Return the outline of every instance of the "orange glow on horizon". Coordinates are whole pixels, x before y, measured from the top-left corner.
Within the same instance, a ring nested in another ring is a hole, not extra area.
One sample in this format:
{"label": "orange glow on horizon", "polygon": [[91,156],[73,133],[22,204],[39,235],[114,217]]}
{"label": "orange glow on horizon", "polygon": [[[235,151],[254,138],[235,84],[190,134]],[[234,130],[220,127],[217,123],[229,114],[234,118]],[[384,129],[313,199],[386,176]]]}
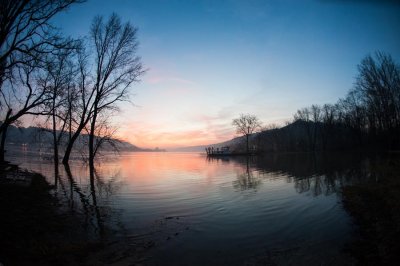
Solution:
{"label": "orange glow on horizon", "polygon": [[141,148],[153,148],[158,147],[162,149],[185,147],[191,146],[195,146],[208,145],[227,141],[235,137],[235,133],[233,129],[224,130],[221,132],[217,133],[214,131],[208,132],[204,130],[191,130],[179,132],[161,132],[158,130],[150,131],[152,130],[146,131],[142,130],[137,132],[131,129],[127,129],[119,132],[118,137],[123,140],[127,141]]}
{"label": "orange glow on horizon", "polygon": [[[120,161],[122,172],[122,174],[126,179],[141,183],[154,182],[156,178],[160,183],[160,177],[167,179],[170,181],[176,180],[182,178],[186,179],[189,177],[195,178],[200,176],[205,177],[212,183],[212,178],[225,171],[224,167],[219,164],[215,163],[210,164],[207,160],[206,156],[197,155],[183,156],[177,160],[175,156],[171,156],[167,153],[149,153],[144,156],[140,153],[137,154],[130,154],[127,156],[121,156]],[[232,167],[227,165],[226,165],[226,167]]]}

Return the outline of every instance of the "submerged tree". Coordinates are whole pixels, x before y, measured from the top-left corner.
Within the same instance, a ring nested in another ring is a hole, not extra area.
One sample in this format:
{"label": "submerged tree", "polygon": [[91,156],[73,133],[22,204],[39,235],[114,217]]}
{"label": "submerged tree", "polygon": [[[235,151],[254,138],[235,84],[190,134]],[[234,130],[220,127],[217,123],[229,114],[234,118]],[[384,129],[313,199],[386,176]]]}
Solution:
{"label": "submerged tree", "polygon": [[129,23],[122,24],[120,19],[116,14],[112,14],[105,24],[103,18],[99,16],[93,20],[90,36],[95,47],[94,60],[95,71],[94,76],[94,86],[95,94],[90,125],[89,142],[89,163],[93,164],[94,158],[96,153],[95,146],[95,141],[96,123],[99,115],[110,110],[116,110],[116,102],[127,100],[129,96],[129,86],[134,82],[138,81],[138,77],[144,73],[143,67],[140,60],[136,53],[138,45],[137,36],[137,29]]}
{"label": "submerged tree", "polygon": [[94,18],[90,32],[89,45],[94,48],[92,52],[82,49],[78,57],[78,65],[79,72],[77,76],[77,83],[80,91],[74,116],[76,121],[72,127],[74,130],[68,142],[63,160],[63,164],[67,164],[74,144],[84,128],[88,128],[89,140],[89,164],[92,165],[98,148],[96,141],[96,133],[98,133],[100,128],[108,128],[107,136],[111,132],[109,127],[104,125],[104,121],[98,117],[108,117],[108,113],[118,110],[117,102],[129,100],[129,89],[131,84],[137,81],[144,72],[140,57],[138,57],[136,53],[138,45],[137,36],[137,29],[129,23],[123,24],[117,14],[112,14],[106,23],[104,22],[103,17],[99,16]]}
{"label": "submerged tree", "polygon": [[17,121],[24,115],[29,114],[34,115],[38,115],[42,112],[36,108],[43,105],[50,100],[46,88],[40,87],[36,81],[38,74],[39,68],[26,65],[18,69],[18,80],[12,83],[8,83],[7,86],[3,86],[1,93],[0,101],[2,104],[2,114],[5,110],[5,114],[2,118],[2,122],[0,126],[1,141],[0,144],[0,162],[3,162],[5,158],[5,143],[9,126]]}
{"label": "submerged tree", "polygon": [[43,73],[38,81],[39,83],[47,93],[49,101],[45,103],[43,110],[44,113],[47,117],[47,123],[51,130],[53,138],[53,145],[54,159],[56,174],[58,173],[59,153],[59,147],[66,134],[65,133],[69,126],[69,122],[72,118],[70,117],[72,110],[72,96],[76,94],[75,78],[77,71],[74,61],[77,53],[71,49],[66,49],[55,55],[48,56],[45,65],[44,63]]}
{"label": "submerged tree", "polygon": [[[138,46],[137,29],[129,23],[123,23],[115,13],[105,22],[101,16],[94,18],[87,44],[62,37],[50,22],[51,18],[75,3],[85,2],[82,0],[28,0],[15,1],[5,0],[1,2],[0,37],[0,161],[4,161],[4,149],[8,126],[16,122],[21,117],[27,114],[48,116],[52,126],[55,160],[57,161],[58,146],[65,130],[69,131],[63,162],[67,164],[74,144],[84,128],[89,130],[89,160],[92,164],[99,145],[109,141],[113,132],[103,118],[109,116],[118,109],[117,103],[129,99],[129,88],[144,72],[141,61],[136,52]],[[102,131],[102,140],[97,143],[95,135]]]}
{"label": "submerged tree", "polygon": [[68,164],[72,150],[82,131],[87,126],[92,114],[93,102],[95,91],[93,88],[92,82],[90,77],[90,73],[88,60],[88,56],[83,46],[78,52],[76,61],[77,73],[75,83],[76,81],[76,90],[72,90],[68,95],[69,95],[67,102],[69,112],[68,119],[68,123],[69,133],[64,155],[62,160],[63,164]]}
{"label": "submerged tree", "polygon": [[74,42],[68,39],[62,38],[50,21],[55,15],[65,10],[72,4],[82,2],[78,0],[34,0],[30,1],[26,0],[17,1],[13,0],[3,0],[0,6],[1,15],[0,24],[0,118],[1,122],[0,129],[1,140],[0,145],[0,161],[4,161],[4,149],[8,127],[26,114],[37,115],[42,113],[37,109],[48,101],[47,89],[38,85],[37,78],[44,67],[47,56],[51,54],[56,54],[62,49],[69,49],[74,47]]}
{"label": "submerged tree", "polygon": [[261,128],[261,123],[258,118],[254,115],[246,114],[241,114],[239,118],[233,119],[232,124],[232,125],[236,127],[236,129],[237,133],[246,136],[246,149],[247,155],[249,152],[249,136],[254,133],[255,133],[257,129]]}

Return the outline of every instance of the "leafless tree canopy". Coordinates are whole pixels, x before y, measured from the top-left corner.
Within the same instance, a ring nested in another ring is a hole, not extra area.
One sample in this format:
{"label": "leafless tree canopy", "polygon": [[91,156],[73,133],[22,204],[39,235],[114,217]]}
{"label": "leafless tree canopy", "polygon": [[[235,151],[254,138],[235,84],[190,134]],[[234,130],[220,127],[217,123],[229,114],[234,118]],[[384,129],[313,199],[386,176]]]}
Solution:
{"label": "leafless tree canopy", "polygon": [[247,114],[241,114],[239,118],[237,118],[232,121],[232,125],[236,127],[236,130],[238,134],[247,135],[249,135],[253,133],[258,129],[261,127],[261,123],[257,117],[253,115]]}
{"label": "leafless tree canopy", "polygon": [[[139,81],[139,77],[145,72],[140,58],[137,54],[138,41],[137,40],[137,29],[129,23],[122,23],[120,19],[116,14],[112,14],[106,22],[103,17],[99,16],[94,18],[90,32],[89,41],[85,46],[89,49],[81,49],[79,53],[77,63],[79,71],[77,77],[77,85],[79,89],[79,95],[77,99],[77,105],[75,109],[74,131],[68,143],[64,157],[63,162],[68,163],[69,157],[74,143],[82,130],[88,127],[89,141],[89,163],[92,164],[99,146],[96,142],[96,135],[99,131],[98,128],[107,128],[107,132],[112,132],[109,126],[104,124],[113,113],[118,110],[118,102],[129,100],[129,89],[132,83]],[[105,142],[101,140],[100,144]]]}
{"label": "leafless tree canopy", "polygon": [[266,151],[314,151],[337,150],[363,150],[367,149],[377,150],[400,149],[400,67],[388,53],[376,52],[375,54],[366,56],[359,64],[354,86],[345,97],[340,99],[334,104],[314,105],[300,109],[295,113],[293,123],[274,131],[264,131],[258,137],[261,148]]}
{"label": "leafless tree canopy", "polygon": [[75,48],[75,43],[68,39],[62,38],[58,33],[56,28],[51,25],[50,19],[60,12],[68,8],[71,4],[83,1],[76,0],[1,0],[0,11],[0,116],[2,122],[0,126],[0,133],[1,137],[0,148],[0,161],[4,161],[4,147],[6,136],[8,126],[16,122],[22,116],[28,114],[32,114],[36,115],[43,114],[40,108],[48,103],[51,99],[49,91],[51,90],[47,83],[48,79],[43,79],[43,72],[46,72],[47,64],[50,56],[62,53],[66,50]]}
{"label": "leafless tree canopy", "polygon": [[[53,133],[54,158],[58,158],[58,146],[65,130],[69,131],[66,149],[63,162],[67,163],[74,144],[83,130],[89,130],[89,161],[92,162],[100,144],[110,139],[113,131],[105,122],[118,108],[118,102],[129,100],[129,89],[131,84],[137,81],[144,71],[140,58],[137,54],[137,29],[129,23],[122,23],[118,15],[112,14],[107,21],[101,16],[94,17],[87,41],[62,38],[57,29],[51,25],[50,19],[73,4],[83,2],[82,0],[1,0],[0,39],[0,117],[2,121],[0,125],[1,140],[0,145],[0,161],[4,160],[4,149],[7,127],[15,122],[22,116],[27,114],[47,116],[47,126]],[[95,133],[103,132],[102,141],[95,143]]]}
{"label": "leafless tree canopy", "polygon": [[68,8],[72,4],[82,2],[82,0],[1,0],[0,11],[1,15],[0,20],[0,82],[3,82],[6,78],[11,76],[13,67],[20,65],[31,64],[44,54],[54,52],[54,48],[60,45],[65,46],[65,41],[56,32],[55,28],[49,22],[52,17]]}
{"label": "leafless tree canopy", "polygon": [[232,121],[232,125],[236,127],[236,129],[237,133],[246,136],[246,152],[249,153],[249,136],[254,133],[259,129],[261,128],[261,123],[258,118],[254,115],[246,114],[241,114],[239,118],[237,118]]}
{"label": "leafless tree canopy", "polygon": [[89,139],[89,162],[93,163],[96,150],[94,141],[95,137],[97,119],[100,114],[105,112],[109,109],[115,109],[117,102],[129,99],[129,86],[134,82],[138,81],[139,76],[144,73],[143,67],[140,60],[136,53],[138,44],[137,37],[137,30],[129,23],[122,24],[120,19],[116,14],[112,14],[105,24],[102,17],[97,17],[93,20],[90,37],[94,45],[94,64],[95,68],[94,75],[94,83],[95,95],[92,112]]}

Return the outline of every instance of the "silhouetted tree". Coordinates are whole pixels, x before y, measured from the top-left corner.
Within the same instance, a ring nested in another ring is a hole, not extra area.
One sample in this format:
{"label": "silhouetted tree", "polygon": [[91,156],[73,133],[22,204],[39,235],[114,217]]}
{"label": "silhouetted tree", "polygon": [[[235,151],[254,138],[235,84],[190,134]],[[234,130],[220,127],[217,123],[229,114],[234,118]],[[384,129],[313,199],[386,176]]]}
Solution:
{"label": "silhouetted tree", "polygon": [[71,49],[65,49],[64,51],[60,51],[57,55],[48,56],[43,68],[44,69],[43,74],[39,79],[39,84],[48,94],[49,101],[45,103],[44,112],[48,114],[48,123],[50,121],[53,140],[54,162],[56,175],[58,174],[59,154],[58,152],[62,139],[65,135],[66,130],[69,126],[70,116],[72,111],[71,96],[76,88],[75,83],[75,76],[77,72],[74,59],[76,55],[75,51]]}
{"label": "silhouetted tree", "polygon": [[377,52],[374,57],[370,56],[365,57],[358,66],[359,73],[356,80],[355,88],[355,92],[362,103],[365,111],[368,123],[367,127],[370,134],[375,134],[382,139],[390,141],[400,134],[400,66],[394,62],[393,58],[389,55],[381,52]]}
{"label": "silhouetted tree", "polygon": [[317,151],[317,142],[318,138],[321,119],[321,108],[319,105],[313,104],[310,109],[311,113],[312,123],[311,122],[312,130],[312,139],[311,150],[315,151],[316,149]]}
{"label": "silhouetted tree", "polygon": [[120,19],[116,14],[112,14],[105,24],[102,17],[98,16],[93,21],[90,36],[95,48],[94,58],[95,64],[94,83],[95,95],[90,125],[89,142],[89,163],[93,164],[95,153],[95,145],[94,141],[96,128],[96,124],[99,114],[108,110],[116,110],[116,102],[127,100],[129,96],[129,86],[134,82],[138,81],[138,77],[144,73],[143,67],[136,53],[138,45],[137,36],[137,29],[129,23],[122,24]]}
{"label": "silhouetted tree", "polygon": [[[94,134],[94,149],[93,147],[94,157],[101,152],[101,148],[106,147],[111,148],[114,152],[118,152],[119,150],[118,144],[122,142],[115,137],[118,128],[113,125],[111,121],[115,114],[112,112],[105,113],[100,113],[97,118],[96,126]],[[89,136],[90,132],[90,127],[86,127],[85,131]]]}
{"label": "silhouetted tree", "polygon": [[0,97],[2,111],[6,111],[5,115],[2,119],[2,123],[0,127],[1,140],[0,145],[0,162],[4,162],[5,142],[6,140],[8,127],[24,115],[28,114],[37,115],[41,114],[41,111],[37,109],[37,108],[50,100],[46,88],[39,86],[37,82],[38,68],[34,66],[25,65],[18,68],[18,80],[12,83],[8,83],[6,87],[3,86]]}
{"label": "silhouetted tree", "polygon": [[93,103],[95,95],[95,90],[91,78],[88,55],[85,48],[81,47],[78,51],[77,58],[77,66],[76,85],[77,87],[76,94],[73,90],[68,99],[68,103],[70,111],[68,125],[69,123],[69,135],[62,162],[64,164],[68,164],[72,150],[76,141],[80,135],[82,131],[87,125],[92,115],[93,109]]}
{"label": "silhouetted tree", "polygon": [[330,135],[334,129],[335,122],[337,117],[337,110],[335,105],[329,104],[324,104],[321,109],[321,119],[322,123],[321,132],[321,138],[322,150],[326,150],[327,148],[328,143]]}
{"label": "silhouetted tree", "polygon": [[51,53],[60,46],[65,46],[65,41],[55,32],[54,28],[50,23],[50,19],[59,13],[67,9],[71,4],[84,2],[81,0],[1,0],[0,11],[1,15],[0,24],[0,90],[5,79],[13,77],[13,68],[25,65],[37,64],[37,62],[44,53]]}
{"label": "silhouetted tree", "polygon": [[[68,142],[63,160],[64,164],[68,163],[73,146],[75,142],[83,130],[88,126],[89,142],[89,162],[92,166],[97,151],[96,144],[96,135],[99,116],[107,117],[107,112],[113,112],[118,110],[117,102],[129,100],[129,89],[130,85],[138,80],[139,76],[143,74],[144,70],[140,58],[136,54],[138,45],[137,36],[137,30],[129,23],[122,24],[120,19],[116,14],[112,14],[106,24],[100,16],[94,18],[90,33],[90,43],[87,45],[94,47],[92,54],[83,49],[81,50],[78,59],[78,67],[79,71],[77,84],[80,92],[76,109],[74,131]],[[102,120],[101,128],[105,128],[104,121],[107,120]]]}
{"label": "silhouetted tree", "polygon": [[[323,150],[326,149],[328,140],[331,142],[336,141],[332,146],[337,147],[358,148],[368,145],[372,145],[378,148],[398,148],[400,145],[400,69],[399,65],[395,63],[391,56],[381,52],[377,52],[374,57],[370,56],[365,57],[358,66],[358,74],[356,80],[355,86],[348,92],[346,96],[333,105],[325,105],[322,107],[316,105],[298,110],[294,116],[295,120],[299,120],[307,122],[307,134],[310,145],[310,150],[316,150],[318,147],[318,140],[319,138]],[[317,132],[320,132],[320,138],[317,137]]]}
{"label": "silhouetted tree", "polygon": [[232,124],[232,125],[236,127],[236,129],[237,133],[246,136],[246,149],[247,155],[249,152],[249,136],[254,133],[255,133],[257,129],[260,129],[261,125],[261,123],[258,118],[254,115],[246,114],[241,114],[239,118],[233,119]]}
{"label": "silhouetted tree", "polygon": [[72,40],[61,38],[56,30],[50,23],[50,19],[60,12],[68,8],[71,4],[82,2],[78,0],[31,0],[33,1],[23,0],[18,1],[10,0],[3,0],[0,6],[1,16],[0,25],[0,112],[2,123],[0,127],[1,142],[0,143],[0,161],[4,161],[4,150],[8,127],[25,114],[30,114],[37,115],[42,113],[36,109],[47,101],[47,91],[37,84],[38,73],[41,71],[47,55],[58,53],[60,49],[73,49],[74,43]]}
{"label": "silhouetted tree", "polygon": [[313,130],[312,119],[312,115],[311,108],[306,107],[306,108],[299,109],[294,116],[294,121],[300,121],[305,122],[304,125],[306,133],[307,138],[305,142],[306,142],[306,146],[308,150],[312,150],[313,140],[314,140],[313,136],[314,128]]}

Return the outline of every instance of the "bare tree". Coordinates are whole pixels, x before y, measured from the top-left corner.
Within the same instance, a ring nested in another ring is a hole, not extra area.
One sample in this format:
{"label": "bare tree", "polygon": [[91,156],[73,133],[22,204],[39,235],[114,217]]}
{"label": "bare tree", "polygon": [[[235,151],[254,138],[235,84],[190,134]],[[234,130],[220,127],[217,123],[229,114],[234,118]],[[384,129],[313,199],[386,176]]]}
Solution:
{"label": "bare tree", "polygon": [[108,120],[113,117],[111,115],[110,117],[106,117],[102,119],[99,119],[95,134],[96,135],[94,149],[94,157],[98,154],[102,147],[106,146],[107,145],[112,148],[113,151],[118,153],[119,152],[119,148],[118,144],[122,142],[121,141],[117,139],[115,135],[116,135],[118,128],[112,125],[110,121]]}
{"label": "bare tree", "polygon": [[301,121],[305,122],[304,124],[306,132],[307,137],[306,144],[309,150],[310,149],[311,150],[312,149],[313,141],[313,135],[314,129],[313,131],[312,121],[313,117],[311,108],[306,107],[306,108],[299,109],[294,116],[294,120],[297,121]]}
{"label": "bare tree", "polygon": [[0,90],[5,79],[10,78],[13,74],[14,67],[35,63],[36,64],[39,56],[45,53],[50,53],[60,45],[65,47],[65,41],[55,33],[55,29],[49,22],[55,15],[67,9],[71,4],[84,2],[81,0],[1,0],[0,10],[1,14],[0,25]]}
{"label": "bare tree", "polygon": [[337,110],[335,105],[329,104],[325,104],[322,106],[321,113],[321,119],[322,123],[321,130],[321,136],[322,150],[326,150],[329,138],[329,134],[331,134],[334,128],[335,122],[335,120],[337,116]]}
{"label": "bare tree", "polygon": [[308,122],[310,121],[310,117],[311,113],[309,108],[304,108],[297,110],[296,114],[294,116],[294,120],[299,120],[303,121]]}
{"label": "bare tree", "polygon": [[[287,150],[294,150],[298,149],[304,151],[334,149],[364,149],[368,146],[380,149],[399,149],[400,143],[400,67],[389,54],[378,52],[371,56],[365,57],[358,66],[358,73],[354,87],[349,91],[345,97],[338,100],[335,104],[315,105],[300,109],[294,114],[294,122],[299,122],[281,129],[276,133],[282,138],[284,143],[279,147],[288,146]],[[266,143],[265,137],[271,143],[271,134],[260,134],[261,142]]]}
{"label": "bare tree", "polygon": [[[77,84],[80,92],[76,105],[73,123],[73,132],[68,142],[63,160],[64,165],[68,163],[73,146],[75,142],[81,133],[88,125],[89,141],[89,162],[92,166],[97,151],[96,138],[97,127],[99,116],[107,117],[107,112],[113,112],[118,110],[117,102],[129,100],[129,89],[130,85],[138,80],[139,76],[144,73],[140,58],[136,54],[138,45],[137,36],[137,30],[129,23],[122,24],[120,19],[116,14],[112,14],[106,23],[100,16],[94,18],[90,34],[90,46],[94,47],[93,54],[82,49],[78,58],[79,71]],[[101,128],[106,128],[101,122]]]}
{"label": "bare tree", "polygon": [[311,117],[313,122],[311,125],[313,130],[312,131],[312,138],[313,136],[311,150],[314,150],[314,152],[317,148],[317,141],[318,133],[320,128],[321,116],[321,108],[319,105],[313,104],[310,109],[311,113]]}
{"label": "bare tree", "polygon": [[376,130],[377,135],[383,132],[400,133],[398,132],[392,132],[400,129],[400,66],[394,62],[393,58],[389,55],[381,52],[377,52],[374,57],[370,56],[365,57],[358,66],[359,73],[356,82],[354,91],[362,102],[367,114],[369,126],[371,129]]}
{"label": "bare tree", "polygon": [[249,136],[254,133],[261,127],[261,123],[258,118],[254,115],[246,114],[241,114],[239,118],[233,119],[232,124],[232,125],[236,127],[236,129],[237,133],[246,136],[246,151],[248,155],[249,153]]}
{"label": "bare tree", "polygon": [[95,153],[95,145],[94,143],[97,119],[100,113],[116,109],[116,102],[127,100],[129,96],[129,88],[132,83],[138,81],[139,76],[144,73],[143,67],[140,60],[136,53],[138,45],[137,36],[137,29],[129,23],[122,24],[120,19],[116,14],[112,14],[105,24],[103,18],[99,16],[94,19],[91,30],[91,39],[94,44],[95,50],[94,54],[95,60],[94,86],[95,94],[90,125],[89,144],[89,163],[93,164]]}
{"label": "bare tree", "polygon": [[2,119],[2,123],[0,127],[1,140],[0,145],[0,162],[4,162],[5,143],[8,127],[24,115],[28,114],[37,115],[43,113],[37,108],[50,100],[46,88],[39,86],[37,82],[38,68],[26,65],[18,69],[18,80],[12,83],[7,83],[7,86],[1,91],[0,100],[2,103],[2,114],[5,114]]}
{"label": "bare tree", "polygon": [[73,60],[76,54],[72,49],[64,49],[64,51],[60,51],[57,55],[48,56],[46,63],[44,65],[43,75],[39,79],[39,84],[47,91],[49,100],[44,107],[44,113],[47,113],[48,120],[50,120],[53,143],[54,159],[56,174],[58,173],[59,155],[58,150],[66,130],[69,126],[70,116],[72,111],[71,96],[76,88],[75,83],[75,77],[77,70]]}
{"label": "bare tree", "polygon": [[95,98],[95,91],[93,87],[93,83],[91,79],[88,58],[89,57],[83,46],[78,52],[77,59],[77,71],[76,80],[77,92],[69,93],[68,102],[69,107],[68,109],[70,113],[68,117],[68,121],[69,135],[62,162],[64,164],[68,164],[72,150],[76,141],[89,122],[92,115],[94,96]]}
{"label": "bare tree", "polygon": [[26,114],[32,114],[37,115],[42,112],[34,110],[48,101],[47,90],[39,86],[36,79],[45,61],[46,56],[58,52],[60,48],[73,48],[73,41],[61,38],[58,34],[56,29],[50,24],[50,19],[60,12],[68,8],[71,4],[81,2],[78,0],[22,0],[18,1],[10,0],[3,0],[0,6],[1,16],[0,25],[0,114],[2,122],[0,129],[1,138],[0,147],[0,161],[4,161],[4,149],[8,126],[15,122],[21,117]]}

